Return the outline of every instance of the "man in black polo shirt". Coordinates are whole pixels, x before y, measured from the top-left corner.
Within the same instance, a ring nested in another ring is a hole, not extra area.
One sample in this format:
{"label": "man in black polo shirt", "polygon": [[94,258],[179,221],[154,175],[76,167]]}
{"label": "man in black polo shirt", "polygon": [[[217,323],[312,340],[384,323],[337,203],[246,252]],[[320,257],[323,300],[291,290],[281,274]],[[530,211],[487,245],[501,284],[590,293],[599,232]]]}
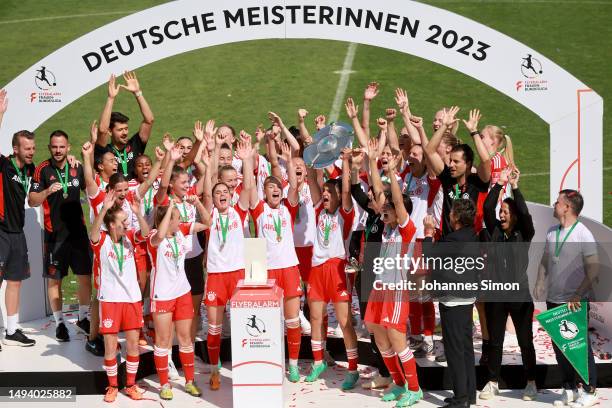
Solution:
{"label": "man in black polo shirt", "polygon": [[[437,152],[437,148],[444,135],[459,120],[454,117],[460,108],[452,107],[448,110],[444,110],[441,125],[435,133],[425,148],[425,153],[431,167],[443,186],[443,193],[442,236],[452,231],[449,218],[452,207],[454,201],[460,199],[470,199],[477,208],[479,194],[488,192],[491,168],[489,155],[477,129],[480,115],[477,110],[470,112],[470,117],[468,121],[463,121],[470,132],[480,158],[480,163],[477,169],[477,173],[471,173],[474,160],[474,152],[468,144],[460,144],[452,148],[450,155],[450,162],[447,166]],[[482,226],[476,226],[476,233],[480,230]]]}
{"label": "man in black polo shirt", "polygon": [[83,212],[80,200],[80,192],[85,189],[83,166],[71,167],[67,159],[70,146],[67,134],[59,129],[50,134],[49,149],[52,157],[39,164],[35,171],[29,196],[29,205],[33,207],[43,204],[45,233],[44,248],[44,264],[43,275],[47,280],[48,295],[56,325],[56,340],[61,341],[69,341],[69,334],[63,319],[61,281],[68,273],[69,266],[77,277],[79,282],[78,296],[79,300],[79,314],[77,326],[88,334],[90,324],[87,315],[90,306],[92,263]]}
{"label": "man in black polo shirt", "polygon": [[[95,149],[95,155],[96,159],[108,151],[114,154],[118,163],[118,171],[123,173],[125,177],[131,179],[135,177],[133,173],[135,165],[135,159],[144,153],[151,132],[154,119],[153,114],[142,92],[138,81],[134,72],[126,72],[123,76],[127,85],[116,85],[116,77],[112,74],[108,86],[108,96],[106,104],[100,118],[100,124]],[[118,112],[112,112],[114,101],[121,88],[134,94],[140,108],[143,118],[138,132],[129,138],[128,124],[129,118]]]}
{"label": "man in black polo shirt", "polygon": [[[7,281],[5,296],[5,301],[7,316],[7,329],[3,341],[4,345],[27,346],[33,346],[35,341],[25,336],[21,330],[17,328],[19,304],[19,294],[22,281],[30,277],[30,272],[26,239],[23,231],[25,215],[25,200],[29,188],[31,176],[34,172],[33,158],[35,153],[35,146],[34,133],[22,129],[12,137],[13,155],[6,157],[0,154],[0,286],[3,280]],[[0,101],[0,110],[4,113],[2,106],[5,102]]]}

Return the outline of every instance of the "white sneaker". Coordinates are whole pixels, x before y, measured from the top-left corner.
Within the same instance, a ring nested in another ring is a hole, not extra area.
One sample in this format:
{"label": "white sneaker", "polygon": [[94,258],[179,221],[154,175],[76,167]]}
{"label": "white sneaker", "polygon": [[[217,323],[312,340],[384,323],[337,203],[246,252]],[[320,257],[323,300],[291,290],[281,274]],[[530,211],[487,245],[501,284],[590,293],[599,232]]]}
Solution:
{"label": "white sneaker", "polygon": [[522,398],[525,401],[532,401],[536,400],[537,396],[537,388],[535,382],[528,382],[526,387],[524,390]]}
{"label": "white sneaker", "polygon": [[479,395],[479,398],[485,400],[489,400],[493,398],[495,397],[493,396],[499,395],[499,388],[498,383],[493,382],[489,381],[482,390]]}
{"label": "white sneaker", "polygon": [[392,378],[390,377],[384,377],[379,374],[376,375],[376,376],[369,381],[363,382],[362,384],[362,388],[365,389],[375,389],[386,388],[392,382]]}
{"label": "white sneaker", "polygon": [[574,402],[569,404],[572,408],[583,408],[590,407],[594,405],[598,402],[598,398],[595,392],[591,393],[583,392],[578,399]]}
{"label": "white sneaker", "polygon": [[301,330],[303,335],[310,335],[311,333],[311,325],[309,321],[306,318],[301,310],[300,309],[299,315]]}
{"label": "white sneaker", "polygon": [[180,376],[176,367],[172,359],[170,358],[169,357],[168,364],[168,371],[169,379],[174,380],[179,380]]}
{"label": "white sneaker", "polygon": [[564,389],[562,392],[560,400],[555,400],[553,403],[554,406],[566,406],[575,401],[576,401],[578,392],[577,390]]}

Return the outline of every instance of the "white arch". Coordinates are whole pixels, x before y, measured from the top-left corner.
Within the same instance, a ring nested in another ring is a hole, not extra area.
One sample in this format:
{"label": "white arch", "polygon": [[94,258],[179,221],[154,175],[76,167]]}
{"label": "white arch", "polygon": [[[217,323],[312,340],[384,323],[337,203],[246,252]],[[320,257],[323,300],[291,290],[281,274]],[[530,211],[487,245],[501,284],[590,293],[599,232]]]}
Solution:
{"label": "white arch", "polygon": [[[503,34],[481,24],[446,10],[407,0],[381,0],[374,2],[363,0],[316,0],[310,1],[234,0],[212,3],[193,0],[180,0],[155,7],[127,16],[82,36],[39,61],[5,86],[11,97],[11,107],[5,116],[0,142],[3,152],[10,149],[10,134],[18,129],[33,129],[75,100],[106,81],[110,74],[140,67],[167,57],[200,48],[240,41],[276,38],[315,38],[356,42],[391,49],[410,54],[447,66],[481,81],[510,97],[534,112],[550,125],[550,203],[555,200],[558,188],[579,188],[587,198],[583,214],[602,221],[602,149],[603,99],[584,84],[556,64],[529,47]],[[49,91],[41,91],[34,78],[43,65],[55,78],[55,87],[38,80],[38,84]],[[521,65],[529,53],[534,69],[522,69],[531,79],[522,74]],[[585,174],[600,175],[597,182],[582,183]],[[120,55],[119,45],[124,52],[130,49],[129,40],[135,49],[129,56]],[[59,102],[40,102],[42,97],[56,98]],[[440,26],[440,35],[427,41],[438,29],[432,26]],[[360,9],[362,14],[360,27],[355,21]],[[184,28],[195,19],[200,33],[194,26]],[[537,85],[548,90],[525,90]],[[88,54],[89,68],[83,59]],[[99,59],[103,62],[99,65],[93,63]],[[239,24],[241,15],[245,26]],[[153,43],[162,38],[160,45]]]}

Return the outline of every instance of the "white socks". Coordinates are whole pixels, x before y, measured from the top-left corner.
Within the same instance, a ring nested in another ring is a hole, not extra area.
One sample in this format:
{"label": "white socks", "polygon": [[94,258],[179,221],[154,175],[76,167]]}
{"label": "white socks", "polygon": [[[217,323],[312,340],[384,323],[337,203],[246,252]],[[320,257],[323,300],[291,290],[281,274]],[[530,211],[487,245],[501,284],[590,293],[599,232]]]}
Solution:
{"label": "white socks", "polygon": [[15,332],[17,328],[18,316],[18,314],[16,314],[11,316],[7,316],[7,334],[12,336]]}
{"label": "white socks", "polygon": [[53,316],[55,320],[56,327],[59,326],[60,323],[63,323],[64,319],[63,318],[63,313],[60,309],[60,311],[57,311],[53,312]]}

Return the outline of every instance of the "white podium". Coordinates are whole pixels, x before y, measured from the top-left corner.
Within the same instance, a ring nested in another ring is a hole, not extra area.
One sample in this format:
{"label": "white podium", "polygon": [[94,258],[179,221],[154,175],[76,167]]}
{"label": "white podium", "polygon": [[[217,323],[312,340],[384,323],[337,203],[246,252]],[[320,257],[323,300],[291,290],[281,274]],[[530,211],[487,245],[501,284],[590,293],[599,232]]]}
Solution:
{"label": "white podium", "polygon": [[283,407],[283,383],[285,375],[284,327],[283,308],[283,291],[275,284],[275,280],[271,279],[264,283],[246,283],[241,280],[231,299],[231,310],[233,403],[233,407],[260,407],[264,408]]}

